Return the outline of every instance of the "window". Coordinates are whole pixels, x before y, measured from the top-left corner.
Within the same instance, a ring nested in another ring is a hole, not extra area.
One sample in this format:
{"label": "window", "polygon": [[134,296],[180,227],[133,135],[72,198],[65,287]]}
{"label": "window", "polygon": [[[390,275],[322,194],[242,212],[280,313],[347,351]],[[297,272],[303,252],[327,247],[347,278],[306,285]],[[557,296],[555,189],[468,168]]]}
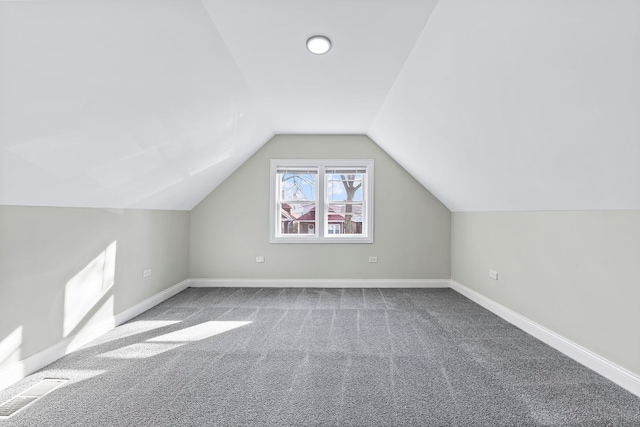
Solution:
{"label": "window", "polygon": [[373,243],[373,160],[286,160],[271,160],[271,231],[270,242],[277,243]]}
{"label": "window", "polygon": [[330,223],[329,222],[327,230],[328,234],[340,234],[342,230],[341,225],[342,224]]}

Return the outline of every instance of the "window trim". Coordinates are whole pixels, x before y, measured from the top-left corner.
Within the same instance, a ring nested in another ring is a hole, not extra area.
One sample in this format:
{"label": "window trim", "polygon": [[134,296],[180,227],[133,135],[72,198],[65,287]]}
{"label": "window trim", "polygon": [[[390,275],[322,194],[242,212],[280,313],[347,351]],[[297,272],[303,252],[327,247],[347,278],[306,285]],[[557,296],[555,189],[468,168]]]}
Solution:
{"label": "window trim", "polygon": [[[374,159],[270,159],[270,212],[269,243],[373,243],[374,203]],[[363,185],[363,198],[365,222],[362,235],[325,234],[326,213],[328,202],[325,192],[326,181],[325,170],[329,168],[344,168],[347,167],[354,167],[367,169]],[[306,234],[284,235],[280,233],[280,220],[279,199],[276,194],[278,184],[277,179],[277,169],[301,167],[318,168],[316,191],[317,200],[316,211],[316,233],[312,235]]]}

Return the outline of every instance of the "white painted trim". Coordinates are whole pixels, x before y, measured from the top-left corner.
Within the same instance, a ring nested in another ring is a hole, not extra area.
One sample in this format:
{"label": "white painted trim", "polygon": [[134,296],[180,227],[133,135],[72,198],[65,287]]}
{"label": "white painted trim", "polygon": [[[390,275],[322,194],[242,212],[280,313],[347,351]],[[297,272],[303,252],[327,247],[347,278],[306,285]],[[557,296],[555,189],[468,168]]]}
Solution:
{"label": "white painted trim", "polygon": [[187,279],[159,293],[152,296],[115,316],[116,324],[119,325],[128,321],[161,303],[179,293],[189,287],[189,280]]}
{"label": "white painted trim", "polygon": [[20,361],[14,362],[0,372],[0,390],[5,388],[74,351],[123,323],[135,317],[187,288],[189,281],[185,280],[151,297],[120,313],[105,319],[99,323],[61,341],[56,344]]}
{"label": "white painted trim", "polygon": [[275,287],[298,288],[450,288],[450,279],[213,279],[197,278],[189,280],[189,287]]}
{"label": "white painted trim", "polygon": [[451,288],[538,339],[585,366],[589,368],[634,394],[640,397],[640,376],[636,375],[608,360],[554,332],[519,314],[473,290],[451,279]]}

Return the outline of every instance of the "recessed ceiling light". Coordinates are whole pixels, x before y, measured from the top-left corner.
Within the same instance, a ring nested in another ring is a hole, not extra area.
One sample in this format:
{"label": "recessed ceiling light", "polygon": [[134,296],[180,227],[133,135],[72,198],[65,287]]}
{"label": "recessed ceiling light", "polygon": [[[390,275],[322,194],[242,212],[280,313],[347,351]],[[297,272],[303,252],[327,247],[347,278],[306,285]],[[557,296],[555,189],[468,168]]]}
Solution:
{"label": "recessed ceiling light", "polygon": [[316,35],[309,38],[306,43],[307,49],[312,53],[317,55],[321,55],[327,53],[331,48],[331,41],[325,36],[320,35]]}

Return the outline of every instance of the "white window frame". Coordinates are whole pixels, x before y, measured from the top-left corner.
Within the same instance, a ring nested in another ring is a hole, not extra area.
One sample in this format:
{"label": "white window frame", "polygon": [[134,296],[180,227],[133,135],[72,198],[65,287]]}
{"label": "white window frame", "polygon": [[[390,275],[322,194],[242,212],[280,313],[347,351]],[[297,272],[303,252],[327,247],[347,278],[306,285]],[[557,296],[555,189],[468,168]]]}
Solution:
{"label": "white window frame", "polygon": [[[270,165],[270,243],[373,243],[374,203],[374,161],[369,159],[272,159]],[[277,193],[278,189],[277,170],[285,168],[317,168],[318,172],[316,190],[317,194],[316,219],[316,233],[312,235],[306,234],[286,234],[280,232],[280,201]],[[325,169],[352,168],[365,169],[362,192],[363,196],[363,227],[361,235],[330,234],[326,233],[328,213],[328,201],[325,192],[326,188]]]}

